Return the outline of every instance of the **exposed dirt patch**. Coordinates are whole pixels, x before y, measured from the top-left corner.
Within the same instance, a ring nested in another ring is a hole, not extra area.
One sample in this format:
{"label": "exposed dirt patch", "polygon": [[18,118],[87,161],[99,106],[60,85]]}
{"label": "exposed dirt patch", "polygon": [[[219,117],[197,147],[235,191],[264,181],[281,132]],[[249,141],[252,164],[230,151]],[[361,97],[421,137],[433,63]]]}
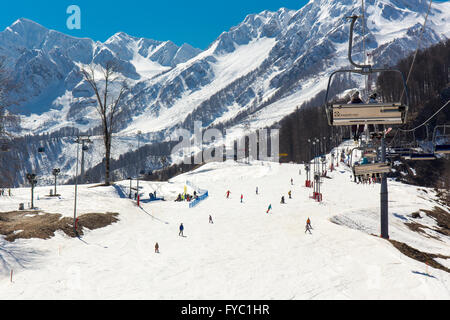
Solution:
{"label": "exposed dirt patch", "polygon": [[413,212],[410,216],[411,218],[418,219],[422,218],[420,214],[420,211],[416,211],[418,212]]}
{"label": "exposed dirt patch", "polygon": [[426,237],[431,238],[438,240],[442,240],[438,238],[439,237],[433,236],[425,232],[424,229],[428,229],[436,231],[437,230],[432,229],[427,226],[414,222],[409,222],[404,224],[411,230],[415,232],[421,233],[422,235]]}
{"label": "exposed dirt patch", "polygon": [[[6,240],[12,242],[18,239],[28,239],[32,238],[49,239],[54,236],[57,230],[61,230],[67,235],[71,237],[77,236],[74,231],[72,218],[66,217],[62,218],[62,214],[57,214],[45,213],[37,211],[12,211],[0,213],[0,234],[5,236]],[[78,235],[84,235],[83,229],[87,229],[92,230],[104,227],[118,221],[118,213],[108,213],[104,214],[96,213],[89,213],[78,217],[77,229]]]}
{"label": "exposed dirt patch", "polygon": [[439,207],[434,207],[433,210],[420,210],[423,212],[428,216],[432,218],[437,222],[438,228],[433,229],[443,235],[450,236],[450,214],[446,211]]}
{"label": "exposed dirt patch", "polygon": [[438,254],[434,254],[422,252],[416,249],[411,247],[404,243],[393,240],[389,240],[393,245],[396,248],[405,255],[411,258],[426,264],[434,268],[442,270],[450,273],[450,269],[449,269],[435,261],[434,258],[450,259],[450,256],[445,256]]}
{"label": "exposed dirt patch", "polygon": [[442,205],[448,207],[446,208],[450,208],[450,190],[446,189],[434,189],[435,193],[436,191],[437,202]]}

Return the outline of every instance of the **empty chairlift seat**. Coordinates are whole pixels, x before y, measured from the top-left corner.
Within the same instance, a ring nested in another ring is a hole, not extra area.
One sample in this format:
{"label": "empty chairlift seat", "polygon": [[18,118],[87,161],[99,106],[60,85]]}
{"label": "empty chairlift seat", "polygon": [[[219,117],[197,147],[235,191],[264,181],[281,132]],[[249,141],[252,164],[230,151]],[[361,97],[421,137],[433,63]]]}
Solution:
{"label": "empty chairlift seat", "polygon": [[436,158],[435,154],[431,153],[412,153],[410,154],[402,157],[406,160],[416,160],[420,161],[421,160],[435,160]]}
{"label": "empty chairlift seat", "polygon": [[435,147],[435,153],[446,154],[450,154],[450,144],[444,144],[438,145],[438,143]]}
{"label": "empty chairlift seat", "polygon": [[406,107],[400,103],[395,103],[383,104],[331,104],[332,124],[337,126],[341,125],[343,126],[347,125],[366,124],[384,124],[388,125],[393,124],[403,124],[405,119]]}
{"label": "empty chairlift seat", "polygon": [[433,137],[434,153],[443,154],[450,154],[450,124],[447,124],[443,125],[437,125],[434,130]]}

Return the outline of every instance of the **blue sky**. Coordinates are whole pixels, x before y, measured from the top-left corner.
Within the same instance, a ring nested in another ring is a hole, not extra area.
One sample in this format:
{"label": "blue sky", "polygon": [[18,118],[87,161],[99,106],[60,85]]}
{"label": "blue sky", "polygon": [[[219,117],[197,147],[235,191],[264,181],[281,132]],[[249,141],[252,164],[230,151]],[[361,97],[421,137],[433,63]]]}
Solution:
{"label": "blue sky", "polygon": [[[307,0],[228,0],[224,1],[212,0],[195,0],[187,1],[175,0],[169,1],[139,0],[69,0],[56,0],[52,1],[44,0],[14,0],[8,2],[7,7],[0,11],[0,29],[3,30],[19,18],[24,17],[37,22],[46,27],[77,37],[88,37],[95,40],[104,41],[115,33],[121,31],[137,37],[144,37],[159,40],[171,40],[180,46],[184,41],[203,50],[223,32],[240,23],[248,14],[260,12],[264,10],[277,10],[282,7],[298,10],[308,2]],[[66,26],[66,21],[69,16],[66,12],[67,7],[72,4],[80,6],[81,12],[81,30],[69,30]]]}
{"label": "blue sky", "polygon": [[[308,0],[193,0],[189,1],[183,0],[164,1],[144,0],[52,0],[11,0],[0,12],[0,29],[2,30],[19,18],[24,17],[37,22],[46,27],[77,37],[88,37],[95,40],[104,41],[115,33],[121,31],[137,37],[144,37],[162,41],[171,40],[180,46],[184,41],[203,50],[223,32],[240,23],[249,14],[269,10],[275,11],[282,7],[298,10],[306,4]],[[73,4],[78,5],[81,10],[81,30],[69,30],[66,26],[66,21],[69,16],[66,12],[67,7]]]}

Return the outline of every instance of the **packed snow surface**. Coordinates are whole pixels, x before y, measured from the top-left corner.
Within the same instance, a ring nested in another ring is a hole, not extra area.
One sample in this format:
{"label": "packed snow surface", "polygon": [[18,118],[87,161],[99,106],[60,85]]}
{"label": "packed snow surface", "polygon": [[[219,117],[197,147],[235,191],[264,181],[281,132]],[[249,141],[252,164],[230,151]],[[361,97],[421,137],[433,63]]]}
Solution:
{"label": "packed snow surface", "polygon": [[[129,180],[109,187],[78,186],[78,214],[93,212],[118,212],[120,221],[104,228],[86,232],[82,239],[72,238],[60,233],[48,240],[33,239],[8,242],[0,238],[0,298],[11,299],[450,299],[450,274],[430,267],[402,254],[387,241],[379,238],[379,185],[359,185],[351,182],[349,169],[342,164],[325,179],[321,187],[324,202],[319,203],[309,198],[312,190],[304,187],[305,173],[303,165],[254,161],[249,164],[230,162],[209,163],[192,172],[178,176],[167,182],[140,182],[142,199],[140,208],[128,198]],[[449,239],[443,236],[437,239],[429,238],[409,230],[403,223],[412,212],[437,205],[433,200],[433,191],[389,181],[389,214],[391,239],[401,241],[426,252],[450,255]],[[61,198],[47,198],[50,187],[37,188],[35,205],[43,211],[73,216],[74,186],[60,186]],[[188,203],[172,201],[183,191],[186,182],[209,191],[209,197],[194,208],[188,209]],[[16,210],[20,202],[28,204],[30,189],[12,189],[13,196],[0,197],[0,212]],[[167,201],[148,202],[148,193],[155,191]],[[312,234],[305,233],[305,222],[309,216],[312,223]],[[184,223],[184,237],[179,236],[179,224]],[[160,247],[160,254],[153,253],[156,241]],[[441,264],[448,266],[450,259],[439,259]],[[282,194],[287,199],[287,204],[279,204]],[[274,207],[270,213],[265,213],[270,203]],[[10,270],[14,270],[13,282],[10,282]],[[231,190],[230,199],[226,199],[226,190]],[[208,222],[209,214],[213,219],[213,225]],[[286,195],[292,190],[292,200]],[[337,225],[329,220],[340,221]]]}

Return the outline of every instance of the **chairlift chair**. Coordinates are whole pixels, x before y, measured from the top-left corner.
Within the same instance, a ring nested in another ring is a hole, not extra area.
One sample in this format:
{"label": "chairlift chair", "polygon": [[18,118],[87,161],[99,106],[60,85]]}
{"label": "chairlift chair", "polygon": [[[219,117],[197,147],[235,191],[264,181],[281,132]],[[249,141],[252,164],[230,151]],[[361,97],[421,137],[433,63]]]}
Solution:
{"label": "chairlift chair", "polygon": [[368,163],[370,164],[359,165],[355,165],[354,167],[355,175],[357,176],[364,175],[368,175],[382,173],[389,173],[391,169],[391,165],[386,163]]}
{"label": "chairlift chair", "polygon": [[435,160],[437,159],[435,154],[433,153],[411,153],[402,157],[406,160],[427,161],[425,160]]}
{"label": "chairlift chair", "polygon": [[443,154],[450,154],[450,125],[445,124],[447,125],[440,125],[436,126],[433,133],[433,137],[434,153]]}
{"label": "chairlift chair", "polygon": [[[348,58],[351,64],[357,68],[353,69],[344,69],[335,71],[330,75],[328,83],[325,101],[325,107],[329,125],[334,126],[360,125],[373,124],[383,125],[404,124],[407,116],[409,102],[406,82],[402,72],[397,69],[393,69],[381,68],[383,69],[374,68],[370,65],[364,65],[356,64],[352,59],[352,46],[354,25],[359,16],[351,16],[351,20],[349,42]],[[351,104],[333,103],[328,100],[331,85],[333,77],[337,74],[353,73],[363,75],[369,75],[382,72],[391,72],[398,73],[401,77],[405,93],[405,104],[400,101],[381,103],[357,104]]]}

